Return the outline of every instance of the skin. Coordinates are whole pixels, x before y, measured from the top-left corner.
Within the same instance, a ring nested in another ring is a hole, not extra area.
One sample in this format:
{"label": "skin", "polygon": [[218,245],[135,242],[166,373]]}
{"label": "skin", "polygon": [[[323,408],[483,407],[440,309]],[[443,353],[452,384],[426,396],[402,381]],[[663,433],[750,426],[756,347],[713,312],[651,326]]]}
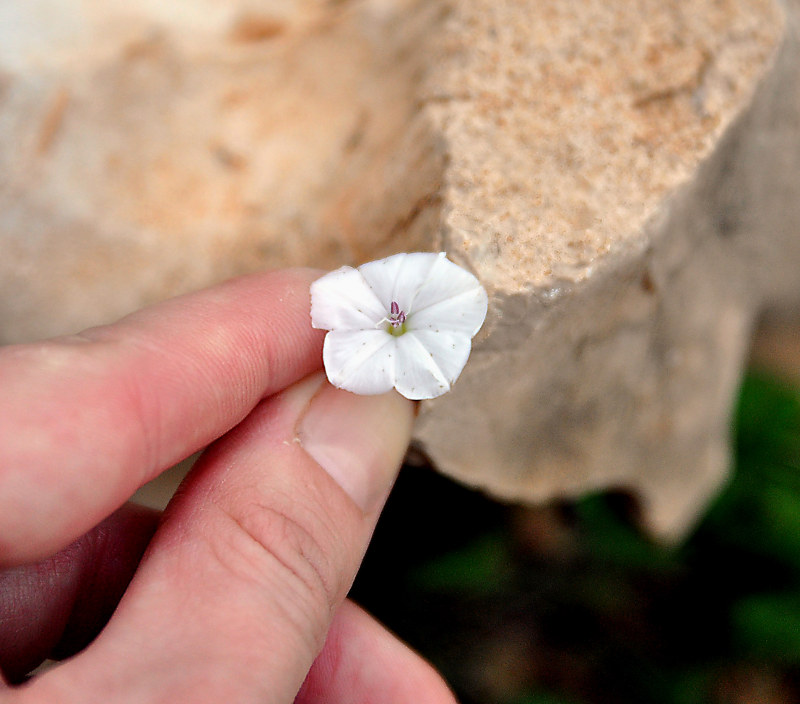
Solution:
{"label": "skin", "polygon": [[[0,704],[167,702],[453,704],[454,698],[433,668],[345,598],[409,440],[414,407],[395,393],[364,398],[330,387],[320,373],[323,332],[310,328],[308,288],[318,271],[290,270],[249,276],[145,309],[117,323],[67,338],[0,349],[0,670]],[[126,502],[137,488],[183,458],[208,446],[163,516]],[[25,674],[46,656],[67,660],[27,682]]]}

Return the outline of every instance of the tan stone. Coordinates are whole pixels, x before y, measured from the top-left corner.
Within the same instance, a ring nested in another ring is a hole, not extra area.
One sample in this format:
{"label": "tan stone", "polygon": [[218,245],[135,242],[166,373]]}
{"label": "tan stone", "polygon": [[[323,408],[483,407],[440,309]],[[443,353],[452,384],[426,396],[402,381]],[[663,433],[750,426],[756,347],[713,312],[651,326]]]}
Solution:
{"label": "tan stone", "polygon": [[0,5],[0,341],[16,341],[80,329],[164,297],[258,268],[302,264],[332,267],[406,250],[442,248],[478,274],[491,294],[490,315],[470,363],[453,393],[422,407],[416,443],[447,473],[505,498],[534,502],[613,485],[639,493],[651,529],[666,537],[683,531],[726,474],[728,417],[753,319],[763,303],[789,300],[798,292],[800,200],[795,183],[800,164],[797,0],[787,5],[788,22],[772,0],[643,0],[609,3],[598,0],[372,0],[330,3],[270,0],[75,3],[59,17],[52,0]]}
{"label": "tan stone", "polygon": [[[440,128],[450,139],[443,241],[445,248],[459,250],[492,289],[493,312],[463,381],[448,397],[427,407],[418,430],[420,445],[451,474],[505,497],[535,501],[607,487],[631,489],[641,497],[650,529],[669,538],[684,532],[724,478],[728,464],[729,415],[756,311],[766,298],[800,292],[796,175],[800,166],[797,36],[769,2],[681,3],[547,3],[530,43],[523,40],[524,24],[510,21],[521,3],[486,3],[449,20],[474,30],[477,36],[453,30],[453,44],[461,46],[462,60],[443,63],[435,93],[441,96]],[[474,98],[451,101],[455,86],[470,84]],[[490,51],[484,43],[496,34],[495,46],[515,49]]]}
{"label": "tan stone", "polygon": [[427,123],[413,92],[426,55],[417,51],[442,8],[429,2],[340,3],[218,0],[133,3],[121,0],[68,4],[39,0],[0,5],[0,234],[4,256],[0,260],[0,342],[33,339],[112,319],[142,305],[247,271],[289,265],[336,266],[343,262],[367,259],[382,244],[388,249],[409,244],[404,220],[438,187],[442,155],[434,153]]}

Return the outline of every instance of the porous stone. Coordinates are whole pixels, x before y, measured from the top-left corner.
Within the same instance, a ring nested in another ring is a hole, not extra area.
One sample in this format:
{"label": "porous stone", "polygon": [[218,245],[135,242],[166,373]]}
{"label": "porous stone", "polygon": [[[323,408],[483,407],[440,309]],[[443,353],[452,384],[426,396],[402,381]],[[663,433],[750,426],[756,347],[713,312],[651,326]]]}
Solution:
{"label": "porous stone", "polygon": [[797,23],[798,4],[790,4],[786,24],[779,7],[769,2],[634,3],[552,2],[528,6],[530,22],[515,22],[523,3],[471,3],[450,19],[452,49],[431,83],[440,131],[450,138],[442,235],[444,248],[459,251],[492,291],[492,313],[464,379],[448,397],[425,408],[418,431],[419,441],[435,461],[457,477],[509,498],[536,501],[611,487],[631,490],[641,498],[645,521],[654,533],[669,539],[684,533],[727,475],[730,413],[757,311],[768,300],[797,297],[800,287],[800,212],[795,183],[800,164]]}
{"label": "porous stone", "polygon": [[754,318],[763,305],[792,302],[800,289],[800,201],[795,183],[800,167],[799,1],[789,0],[784,12],[771,0],[643,0],[613,4],[596,0],[370,0],[351,2],[256,0],[76,3],[39,0],[0,7],[0,342],[23,341],[108,321],[136,307],[240,273],[273,266],[356,264],[398,251],[443,249],[478,275],[490,292],[490,315],[463,376],[451,393],[422,407],[415,442],[443,472],[507,499],[537,502],[609,486],[639,494],[649,528],[667,538],[682,533],[726,475],[729,414]]}
{"label": "porous stone", "polygon": [[428,242],[409,238],[406,220],[438,185],[444,155],[433,147],[431,130],[413,90],[428,55],[418,50],[444,8],[438,3],[399,1],[345,3],[267,0],[211,0],[75,2],[37,0],[0,6],[0,342],[22,341],[70,331],[115,318],[143,305],[245,272],[294,264],[327,267],[368,259],[377,248],[422,247]]}

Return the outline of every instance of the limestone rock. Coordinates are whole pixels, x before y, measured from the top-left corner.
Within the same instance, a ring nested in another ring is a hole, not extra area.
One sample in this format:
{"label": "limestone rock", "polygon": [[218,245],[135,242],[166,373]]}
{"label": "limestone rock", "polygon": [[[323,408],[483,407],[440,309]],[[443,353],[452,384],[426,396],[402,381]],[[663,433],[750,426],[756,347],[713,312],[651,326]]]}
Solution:
{"label": "limestone rock", "polygon": [[729,417],[755,315],[766,300],[800,295],[800,211],[795,183],[800,163],[797,3],[787,7],[791,21],[784,26],[779,8],[768,2],[635,3],[547,2],[530,9],[530,23],[513,22],[523,3],[486,1],[452,17],[451,58],[435,76],[431,99],[440,102],[438,127],[449,139],[442,241],[446,249],[460,251],[492,291],[492,317],[461,384],[440,403],[428,406],[418,429],[419,441],[433,459],[455,476],[509,498],[536,501],[606,487],[632,489],[642,498],[645,520],[654,532],[669,539],[685,531],[724,478],[728,465]]}
{"label": "limestone rock", "polygon": [[652,531],[670,537],[684,530],[726,474],[728,415],[754,317],[764,304],[791,301],[800,290],[800,201],[795,183],[800,164],[799,0],[782,9],[771,0],[641,0],[613,3],[590,0],[370,0],[322,3],[314,0],[193,0],[89,3],[30,2],[0,4],[0,342],[22,341],[104,322],[152,301],[253,269],[300,264],[333,267],[414,249],[443,250],[478,274],[491,294],[490,317],[455,391],[422,407],[416,442],[444,472],[506,498],[533,502],[613,485],[639,493]]}
{"label": "limestone rock", "polygon": [[35,1],[0,4],[0,310],[0,342],[34,339],[113,319],[143,305],[244,272],[288,265],[338,266],[345,262],[369,259],[378,246],[423,248],[424,241],[409,242],[403,222],[438,185],[442,162],[414,91],[426,54],[416,51],[443,8],[436,2],[323,3],[316,0],[208,0],[75,2]]}

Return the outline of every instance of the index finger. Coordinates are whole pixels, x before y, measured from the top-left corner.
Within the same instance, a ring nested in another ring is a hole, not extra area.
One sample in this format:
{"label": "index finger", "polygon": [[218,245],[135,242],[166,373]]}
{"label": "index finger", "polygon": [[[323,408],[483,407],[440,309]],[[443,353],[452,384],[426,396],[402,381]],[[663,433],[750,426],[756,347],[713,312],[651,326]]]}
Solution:
{"label": "index finger", "polygon": [[241,421],[260,399],[283,388],[321,367],[322,331],[311,329],[309,314],[309,284],[320,274],[312,270],[284,270],[248,276],[144,309],[112,325],[92,329],[76,336],[0,349],[0,564],[13,564],[47,556],[74,540],[126,501],[137,488],[168,467],[208,444]]}

